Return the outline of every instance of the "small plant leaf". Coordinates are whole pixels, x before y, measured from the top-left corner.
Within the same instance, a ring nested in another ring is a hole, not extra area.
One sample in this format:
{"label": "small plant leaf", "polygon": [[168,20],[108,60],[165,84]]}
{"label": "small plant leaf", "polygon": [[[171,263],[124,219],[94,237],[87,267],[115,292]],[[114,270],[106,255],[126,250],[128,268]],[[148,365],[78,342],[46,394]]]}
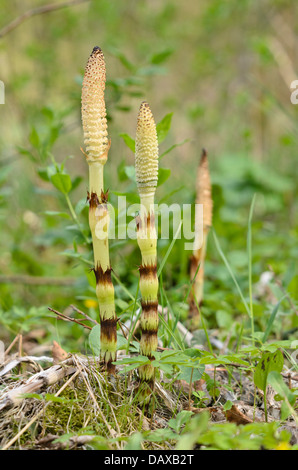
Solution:
{"label": "small plant leaf", "polygon": [[200,380],[205,370],[205,366],[203,365],[198,368],[193,368],[186,366],[181,366],[180,368],[181,372],[179,375],[179,380],[183,380],[187,382],[189,384],[198,380]]}
{"label": "small plant leaf", "polygon": [[133,166],[125,166],[124,171],[126,175],[131,181],[136,182],[136,180],[135,167]]}
{"label": "small plant leaf", "polygon": [[180,430],[182,425],[186,424],[190,419],[193,414],[193,412],[192,411],[184,410],[177,414],[176,418],[172,418],[168,421],[168,425],[178,433]]}
{"label": "small plant leaf", "polygon": [[254,378],[254,382],[257,387],[264,391],[265,391],[267,385],[267,381],[268,375],[271,371],[281,372],[282,370],[284,361],[282,352],[279,349],[274,352],[267,352],[263,353],[260,360],[257,365],[255,369]]}
{"label": "small plant leaf", "polygon": [[51,180],[53,184],[58,190],[64,194],[68,194],[72,188],[72,184],[70,176],[67,174],[61,173],[57,173],[51,176]]}
{"label": "small plant leaf", "polygon": [[126,133],[122,133],[118,135],[121,137],[122,137],[126,145],[131,149],[134,154],[135,152],[135,140],[127,134]]}
{"label": "small plant leaf", "polygon": [[95,356],[99,356],[100,354],[100,325],[97,325],[93,327],[89,335],[89,339],[88,337],[90,347],[92,351]]}
{"label": "small plant leaf", "polygon": [[40,141],[39,136],[37,132],[35,127],[32,127],[29,137],[29,140],[32,146],[36,148],[39,148],[40,145]]}
{"label": "small plant leaf", "polygon": [[163,168],[159,168],[158,175],[158,186],[160,186],[169,178],[171,174],[171,170],[169,169]]}
{"label": "small plant leaf", "polygon": [[173,49],[168,49],[170,48],[166,49],[165,50],[151,56],[153,57],[150,58],[150,62],[155,65],[158,65],[164,62],[172,55],[173,51]]}
{"label": "small plant leaf", "polygon": [[281,408],[281,418],[284,420],[288,418],[292,414],[296,416],[295,412],[293,408],[296,400],[296,397],[294,393],[292,393],[283,380],[279,372],[272,370],[268,375],[268,382],[274,389],[278,394],[283,401]]}
{"label": "small plant leaf", "polygon": [[165,139],[168,134],[169,130],[170,130],[173,113],[170,113],[165,116],[164,117],[156,126],[157,135],[158,139],[158,143],[161,144]]}
{"label": "small plant leaf", "polygon": [[271,331],[273,323],[277,314],[281,303],[285,296],[283,296],[277,303],[274,307],[268,322],[266,330],[264,333],[262,340],[263,343],[266,342]]}
{"label": "small plant leaf", "polygon": [[56,211],[44,211],[43,213],[48,216],[58,216],[64,218],[71,219],[70,215],[68,213]]}

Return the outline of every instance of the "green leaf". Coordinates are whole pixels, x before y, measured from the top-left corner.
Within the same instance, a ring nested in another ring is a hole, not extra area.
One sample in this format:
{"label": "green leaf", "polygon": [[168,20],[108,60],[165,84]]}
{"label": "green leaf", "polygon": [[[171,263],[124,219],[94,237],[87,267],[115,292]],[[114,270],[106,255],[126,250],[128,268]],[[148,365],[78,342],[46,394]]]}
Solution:
{"label": "green leaf", "polygon": [[51,176],[51,180],[53,184],[58,190],[64,194],[68,194],[72,188],[72,184],[70,176],[67,174],[61,173],[57,173]]}
{"label": "green leaf", "polygon": [[139,356],[135,356],[130,358],[129,357],[121,360],[115,361],[114,364],[118,365],[133,364],[136,366],[138,366],[144,364],[150,363],[150,359],[148,359],[148,357],[140,355]]}
{"label": "green leaf", "polygon": [[171,418],[168,422],[168,426],[175,430],[178,433],[180,430],[182,425],[186,424],[190,419],[193,414],[193,412],[192,411],[184,410],[177,414],[176,418]]}
{"label": "green leaf", "polygon": [[251,317],[251,313],[238,282],[221,248],[214,229],[212,231],[216,247],[228,270],[233,280],[247,312],[249,317]]}
{"label": "green leaf", "polygon": [[169,153],[174,149],[177,147],[181,146],[190,141],[190,139],[187,139],[183,140],[183,141],[176,144],[174,144],[161,154],[159,158],[160,159]]}
{"label": "green leaf", "polygon": [[57,124],[59,125],[53,126],[50,130],[50,134],[47,141],[47,145],[51,147],[52,147],[55,142],[58,138],[59,137],[62,126],[62,124]]}
{"label": "green leaf", "polygon": [[37,170],[37,172],[41,179],[43,179],[43,180],[48,182],[49,181],[49,177],[48,173],[47,168],[41,168]]}
{"label": "green leaf", "polygon": [[228,312],[224,310],[220,310],[220,309],[216,311],[216,316],[217,324],[219,328],[225,328],[229,329],[232,325],[233,321],[233,319],[232,315]]}
{"label": "green leaf", "polygon": [[119,59],[122,64],[131,72],[135,73],[136,67],[132,63],[124,54],[124,53],[115,48],[111,48],[111,47],[109,48],[111,53],[112,54]]}
{"label": "green leaf", "polygon": [[100,354],[100,325],[95,325],[97,326],[94,326],[89,334],[89,338],[88,339],[90,347],[92,351],[95,356],[99,356]]}
{"label": "green leaf", "polygon": [[71,219],[70,215],[67,213],[56,211],[45,211],[43,212],[45,215],[52,216],[59,216],[64,218]]}
{"label": "green leaf", "polygon": [[48,121],[53,121],[54,117],[54,113],[52,109],[49,107],[44,107],[41,109],[41,113],[46,117],[50,120]]}
{"label": "green leaf", "polygon": [[[161,275],[163,268],[174,245],[176,240],[178,237],[180,233],[182,224],[183,221],[180,221],[180,223],[174,236],[173,239],[170,244],[165,255],[160,263],[159,268],[157,274],[158,278]],[[161,316],[161,321],[163,321],[162,318]],[[182,349],[184,349],[183,346]],[[166,325],[166,322],[165,323]]]}
{"label": "green leaf", "polygon": [[136,168],[132,165],[130,166],[125,166],[124,170],[126,175],[127,175],[127,176],[131,181],[136,182],[135,169]]}
{"label": "green leaf", "polygon": [[22,147],[18,146],[17,148],[20,154],[27,156],[33,161],[36,161],[36,159],[34,155],[28,150]]}
{"label": "green leaf", "polygon": [[122,334],[118,333],[117,333],[117,350],[121,350],[126,349],[127,345],[127,340]]}
{"label": "green leaf", "polygon": [[184,352],[185,355],[195,359],[203,357],[202,356],[202,351],[198,349],[194,348],[187,348],[189,349],[185,349]]}
{"label": "green leaf", "polygon": [[40,400],[43,400],[44,398],[45,397],[41,394],[33,393],[25,393],[21,395],[24,398],[32,398]]}
{"label": "green leaf", "polygon": [[158,361],[152,361],[152,363],[151,363],[154,367],[163,371],[167,374],[172,375],[173,373],[173,366],[172,364],[162,363]]}
{"label": "green leaf", "polygon": [[48,181],[50,181],[51,177],[58,172],[59,172],[59,169],[57,165],[55,164],[51,164],[47,166],[46,169],[48,177]]}
{"label": "green leaf", "polygon": [[29,136],[29,141],[33,147],[38,148],[39,148],[40,144],[40,141],[39,136],[37,132],[35,127],[33,126],[31,130],[31,132]]}
{"label": "green leaf", "polygon": [[87,202],[86,197],[82,199],[78,201],[78,202],[75,207],[75,212],[77,215],[81,214],[81,213],[87,206]]}
{"label": "green leaf", "polygon": [[127,134],[125,133],[120,133],[119,136],[122,137],[126,145],[131,149],[134,154],[135,152],[135,140]]}
{"label": "green leaf", "polygon": [[263,336],[262,341],[264,344],[266,342],[271,330],[273,324],[281,303],[286,296],[285,294],[277,303],[274,308],[270,316],[267,326],[266,331],[265,331]]}
{"label": "green leaf", "polygon": [[281,416],[282,420],[286,419],[292,414],[297,420],[297,417],[293,407],[295,404],[296,398],[295,394],[290,391],[290,390],[284,382],[281,375],[276,371],[271,371],[268,375],[268,382],[274,389],[284,401],[281,408]]}
{"label": "green leaf", "polygon": [[172,55],[173,51],[173,49],[169,49],[169,48],[161,52],[153,55],[152,56],[150,60],[151,63],[156,65],[160,64],[164,62]]}
{"label": "green leaf", "polygon": [[171,126],[171,122],[173,114],[174,113],[168,113],[156,126],[157,135],[158,139],[158,143],[161,144],[165,139],[169,131]]}
{"label": "green leaf", "polygon": [[74,178],[72,182],[72,186],[71,189],[72,191],[78,187],[83,180],[84,179],[80,176],[78,176]]}
{"label": "green leaf", "polygon": [[136,356],[134,357],[125,359],[113,362],[113,364],[118,365],[126,365],[123,369],[118,372],[121,374],[125,374],[131,370],[137,369],[140,365],[144,365],[150,363],[150,359],[147,358],[149,357],[143,356]]}
{"label": "green leaf", "polygon": [[[135,370],[138,366],[139,365],[133,364],[129,366],[125,366],[121,371],[120,369],[119,374],[123,374],[124,375],[131,371],[131,370]],[[115,364],[117,365],[117,363],[112,363]]]}
{"label": "green leaf", "polygon": [[159,168],[158,173],[158,186],[160,186],[170,177],[171,171],[170,169],[163,168]]}
{"label": "green leaf", "polygon": [[273,371],[280,372],[282,371],[284,361],[282,352],[279,350],[271,353],[266,352],[262,353],[262,356],[255,369],[254,378],[254,384],[264,392],[267,386],[267,382],[268,374]]}
{"label": "green leaf", "polygon": [[64,397],[58,397],[53,394],[46,393],[45,396],[45,400],[48,401],[60,403],[74,403],[78,401],[78,399],[71,399]]}
{"label": "green leaf", "polygon": [[127,176],[125,172],[125,169],[126,165],[125,160],[122,160],[120,164],[118,164],[117,169],[117,173],[119,181],[125,181],[127,180]]}
{"label": "green leaf", "polygon": [[206,432],[208,426],[209,418],[209,414],[207,411],[203,411],[193,418],[187,422],[181,436],[178,441],[176,446],[176,450],[192,450],[194,445],[198,440],[201,435]]}
{"label": "green leaf", "polygon": [[175,432],[168,428],[161,428],[163,429],[158,429],[149,433],[146,437],[146,440],[153,442],[163,442],[166,440],[174,440],[177,438],[177,434]]}
{"label": "green leaf", "polygon": [[227,411],[231,409],[233,405],[233,403],[229,400],[227,400],[227,401],[224,405],[223,407],[224,411]]}
{"label": "green leaf", "polygon": [[206,366],[202,365],[198,368],[194,368],[186,366],[180,366],[181,371],[179,375],[179,380],[183,380],[187,382],[189,384],[201,379],[202,375],[205,371],[205,367]]}
{"label": "green leaf", "polygon": [[125,446],[124,450],[142,450],[142,446],[143,438],[142,434],[139,432],[134,432],[133,434],[129,436],[127,443]]}

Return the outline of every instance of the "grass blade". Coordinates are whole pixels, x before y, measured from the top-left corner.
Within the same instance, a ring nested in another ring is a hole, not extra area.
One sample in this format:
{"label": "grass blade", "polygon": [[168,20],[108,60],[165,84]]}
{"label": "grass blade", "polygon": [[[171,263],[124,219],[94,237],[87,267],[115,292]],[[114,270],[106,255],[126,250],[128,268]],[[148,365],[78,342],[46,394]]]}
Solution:
{"label": "grass blade", "polygon": [[182,223],[182,221],[180,221],[180,223],[172,241],[161,263],[160,264],[157,274],[158,278],[159,277],[170,253],[180,232]]}
{"label": "grass blade", "polygon": [[273,323],[277,314],[281,303],[284,299],[286,296],[285,294],[277,303],[274,307],[269,319],[266,330],[265,331],[262,340],[263,344],[264,343],[266,342],[271,331]]}
{"label": "grass blade", "polygon": [[252,343],[254,346],[254,315],[253,310],[252,287],[252,233],[251,229],[253,212],[255,203],[256,195],[257,194],[254,194],[251,205],[249,213],[248,225],[247,238],[247,249],[248,261],[249,295],[250,307],[251,329]]}
{"label": "grass blade", "polygon": [[216,247],[230,274],[232,279],[234,282],[242,301],[249,316],[250,317],[251,315],[250,310],[241,290],[241,289],[231,268],[221,248],[217,237],[213,228],[212,231]]}

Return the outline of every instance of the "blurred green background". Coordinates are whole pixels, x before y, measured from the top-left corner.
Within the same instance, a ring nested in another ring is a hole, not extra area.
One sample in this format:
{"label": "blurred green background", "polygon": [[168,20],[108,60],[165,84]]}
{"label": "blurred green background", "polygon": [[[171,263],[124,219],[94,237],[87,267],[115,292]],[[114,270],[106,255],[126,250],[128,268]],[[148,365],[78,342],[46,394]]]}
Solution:
{"label": "blurred green background", "polygon": [[[254,194],[256,199],[252,228],[253,246],[253,282],[255,286],[270,264],[274,274],[266,295],[254,289],[254,308],[257,330],[263,330],[275,304],[287,291],[272,333],[280,337],[286,332],[293,338],[297,327],[297,276],[296,272],[297,248],[296,192],[297,170],[297,125],[298,107],[290,102],[290,83],[298,78],[297,63],[298,3],[285,0],[190,0],[186,2],[151,0],[92,0],[29,18],[0,38],[0,79],[5,83],[5,104],[0,106],[0,210],[1,230],[0,337],[10,342],[16,334],[42,329],[37,341],[58,339],[66,349],[84,349],[85,336],[80,326],[52,319],[48,306],[65,311],[71,303],[97,317],[90,247],[86,246],[78,226],[71,219],[68,205],[70,201],[83,230],[88,237],[86,194],[88,186],[88,168],[80,148],[83,144],[80,111],[81,84],[85,65],[94,45],[100,46],[105,54],[107,70],[106,100],[112,144],[105,170],[105,186],[110,189],[110,202],[115,201],[116,191],[126,194],[130,202],[135,202],[136,190],[131,172],[135,157],[121,134],[134,137],[138,109],[142,99],[148,101],[157,122],[168,116],[167,134],[160,146],[161,154],[174,147],[160,160],[165,182],[158,188],[156,199],[164,202],[193,203],[195,199],[195,178],[202,147],[208,150],[214,198],[214,227],[222,248],[244,293],[248,298],[248,275],[246,245],[249,208]],[[222,338],[235,338],[245,311],[231,278],[217,250],[211,232],[208,243],[204,310],[208,328],[215,329]],[[135,241],[121,242],[116,240],[111,243],[112,266],[119,280],[116,285],[118,315],[124,319],[132,313],[134,306],[126,288],[133,298],[137,292],[139,254]],[[183,300],[189,285],[188,262],[191,253],[183,251],[182,240],[176,242],[163,269],[163,287],[174,312],[183,319],[188,306]],[[0,30],[21,14],[33,8],[48,4],[44,0],[0,0],[1,12]],[[57,171],[71,176],[71,188],[66,196],[54,186],[51,177]],[[46,280],[44,286],[6,280],[11,276],[31,276]],[[167,252],[171,241],[159,241],[159,262]],[[70,286],[52,285],[52,279],[70,279]]]}

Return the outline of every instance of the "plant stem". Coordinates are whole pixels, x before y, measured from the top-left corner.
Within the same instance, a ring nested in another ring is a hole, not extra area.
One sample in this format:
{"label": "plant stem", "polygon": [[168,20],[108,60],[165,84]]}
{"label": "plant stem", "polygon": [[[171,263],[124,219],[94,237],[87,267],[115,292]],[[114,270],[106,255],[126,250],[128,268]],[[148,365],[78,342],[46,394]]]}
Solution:
{"label": "plant stem", "polygon": [[142,261],[140,268],[140,288],[142,299],[142,312],[140,321],[142,334],[140,344],[140,353],[146,356],[150,359],[150,363],[139,368],[139,373],[141,381],[141,399],[146,403],[150,400],[150,396],[154,387],[155,377],[155,369],[151,362],[154,358],[154,353],[157,348],[158,340],[157,336],[159,320],[158,313],[158,289],[159,285],[157,271],[157,235],[155,225],[154,198],[158,179],[158,144],[156,128],[153,116],[148,103],[142,101],[138,115],[135,150],[135,165],[137,186],[140,198],[140,212],[137,218],[137,242],[141,253]]}
{"label": "plant stem", "polygon": [[191,371],[190,382],[189,389],[188,404],[188,408],[190,411],[191,405],[190,406],[192,391],[192,385],[193,375],[194,369],[193,367]]}
{"label": "plant stem", "polygon": [[[153,353],[157,348],[158,312],[158,299],[157,301],[158,286],[156,249],[157,239],[154,218],[154,197],[144,196],[141,193],[141,209],[138,221],[137,239],[140,249],[142,257],[142,264],[140,268],[140,289],[142,297],[142,312],[140,321],[141,325],[142,335],[140,345],[140,353],[154,360]],[[153,389],[155,372],[153,365],[150,364],[139,367],[139,372],[141,379],[147,383],[151,389]]]}
{"label": "plant stem", "polygon": [[255,343],[254,336],[254,315],[253,308],[252,285],[252,239],[251,228],[253,212],[254,207],[255,203],[255,199],[256,195],[254,194],[251,205],[249,215],[248,225],[247,240],[248,263],[249,279],[249,290],[250,308],[251,330],[252,342],[253,347]]}
{"label": "plant stem", "polygon": [[250,310],[242,292],[240,287],[234,274],[229,263],[228,262],[221,248],[217,237],[214,228],[212,231],[216,247],[220,255],[226,266],[227,270],[228,270],[241,298],[242,301],[246,311],[247,312],[249,317],[251,317],[251,315]]}
{"label": "plant stem", "polygon": [[265,421],[268,422],[268,418],[267,403],[267,387],[265,387],[264,392],[264,409],[265,417]]}
{"label": "plant stem", "polygon": [[114,374],[117,348],[117,319],[114,298],[114,287],[112,281],[112,270],[110,265],[108,232],[109,228],[109,213],[107,205],[107,199],[108,193],[104,193],[104,166],[107,161],[110,144],[108,138],[106,112],[104,95],[106,76],[105,60],[102,50],[96,46],[93,50],[86,65],[82,89],[82,119],[86,151],[85,155],[89,168],[89,191],[88,195],[89,205],[89,224],[92,237],[94,261],[94,271],[96,279],[96,293],[98,298],[101,328],[100,333],[100,356],[104,363],[108,373]]}
{"label": "plant stem", "polygon": [[203,329],[204,329],[205,334],[208,346],[211,354],[213,354],[213,350],[212,345],[210,341],[207,329],[205,323],[204,318],[201,311],[197,300],[195,294],[194,296],[194,301],[199,313]]}
{"label": "plant stem", "polygon": [[68,194],[65,194],[65,198],[70,212],[74,222],[76,223],[85,240],[86,243],[89,244],[89,241],[87,237],[84,232],[82,227],[74,210],[73,206],[69,197]]}

